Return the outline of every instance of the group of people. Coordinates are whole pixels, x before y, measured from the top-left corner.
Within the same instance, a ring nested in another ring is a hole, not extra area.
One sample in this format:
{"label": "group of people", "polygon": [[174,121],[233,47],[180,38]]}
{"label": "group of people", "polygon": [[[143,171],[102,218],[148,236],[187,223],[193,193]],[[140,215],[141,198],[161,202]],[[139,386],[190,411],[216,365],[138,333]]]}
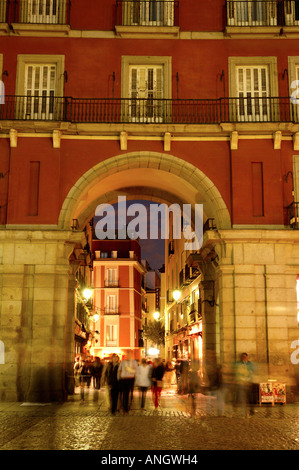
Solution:
{"label": "group of people", "polygon": [[80,387],[82,400],[84,397],[85,391],[89,389],[93,379],[93,385],[95,389],[100,389],[101,386],[105,386],[108,394],[108,401],[111,412],[113,415],[122,408],[124,414],[128,414],[133,398],[134,387],[138,387],[140,394],[140,406],[144,411],[147,392],[151,388],[154,406],[156,410],[159,405],[162,389],[162,383],[165,372],[165,367],[159,357],[151,361],[147,361],[144,357],[139,364],[133,357],[130,350],[121,362],[118,354],[112,354],[110,360],[102,362],[99,358],[95,358],[95,361],[77,359],[74,366],[75,385]]}
{"label": "group of people", "polygon": [[152,399],[156,410],[159,405],[163,385],[167,387],[173,384],[175,379],[178,394],[187,394],[192,397],[193,405],[198,392],[217,398],[218,414],[224,414],[224,406],[229,402],[234,404],[240,403],[245,411],[248,404],[253,403],[252,395],[252,385],[253,365],[248,359],[247,353],[242,354],[240,360],[230,367],[219,367],[214,360],[208,360],[204,368],[205,374],[200,371],[199,361],[191,361],[180,359],[173,364],[171,360],[164,362],[159,358],[149,361],[143,358],[140,363],[134,358],[130,350],[122,361],[117,354],[112,354],[108,361],[101,361],[98,357],[93,361],[89,359],[85,360],[76,360],[74,367],[75,385],[81,387],[81,398],[84,398],[84,390],[88,390],[93,379],[93,386],[97,391],[106,384],[107,401],[113,415],[121,409],[127,414],[132,403],[134,387],[138,388],[140,392],[140,403],[141,409],[145,409],[146,396],[149,388],[152,392]]}

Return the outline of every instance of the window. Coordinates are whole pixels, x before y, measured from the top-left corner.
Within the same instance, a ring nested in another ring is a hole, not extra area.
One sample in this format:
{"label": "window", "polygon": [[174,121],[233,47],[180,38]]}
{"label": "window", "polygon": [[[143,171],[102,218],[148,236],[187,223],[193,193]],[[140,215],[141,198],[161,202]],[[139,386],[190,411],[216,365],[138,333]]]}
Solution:
{"label": "window", "polygon": [[277,75],[277,61],[276,57],[229,57],[229,94],[230,92],[229,107],[230,118],[232,121],[245,122],[266,122],[279,120],[278,78]]}
{"label": "window", "polygon": [[174,22],[174,0],[152,0],[130,1],[125,0],[122,4],[122,25],[141,26],[173,26]]}
{"label": "window", "polygon": [[125,108],[123,111],[128,121],[139,123],[156,123],[165,122],[171,118],[171,107],[167,99],[171,99],[171,57],[154,57],[122,56],[122,97],[125,98],[124,103]]}
{"label": "window", "polygon": [[130,98],[132,98],[130,105],[130,116],[132,122],[162,122],[163,116],[163,104],[162,100],[163,96],[163,66],[130,66],[129,72],[130,76]]}
{"label": "window", "polygon": [[118,313],[117,300],[117,295],[115,294],[108,294],[106,298],[106,304],[105,313],[110,314],[116,314]]}
{"label": "window", "polygon": [[227,4],[227,12],[228,26],[277,26],[277,4],[276,0],[271,1],[271,0],[264,1],[264,0],[245,1],[241,1],[229,0]]}
{"label": "window", "polygon": [[53,119],[54,115],[55,103],[54,96],[55,98],[56,76],[56,65],[49,65],[51,64],[44,65],[26,64],[25,69],[25,88],[24,93],[26,97],[26,101],[24,109],[25,110],[25,114],[24,118],[37,119]]}
{"label": "window", "polygon": [[288,59],[289,65],[289,69],[288,73],[289,77],[289,82],[290,90],[289,94],[291,98],[290,106],[290,110],[292,121],[298,123],[299,121],[299,56],[290,56]]}
{"label": "window", "polygon": [[296,0],[286,0],[284,3],[285,22],[287,26],[298,26],[299,24],[299,2]]}
{"label": "window", "polygon": [[108,287],[114,287],[118,285],[118,280],[117,269],[115,268],[107,268],[106,273],[106,278],[105,285]]}
{"label": "window", "polygon": [[268,97],[270,93],[269,86],[269,74],[268,67],[264,66],[259,67],[236,67],[237,79],[237,97],[239,98],[238,103],[238,120],[243,121],[265,121],[269,120],[270,109]]}
{"label": "window", "polygon": [[114,347],[118,346],[118,339],[117,335],[118,331],[118,326],[114,324],[109,324],[107,325],[106,326],[106,346],[109,347]]}
{"label": "window", "polygon": [[19,119],[54,120],[60,120],[63,109],[63,100],[64,82],[64,56],[46,55],[18,55],[17,79],[16,94],[16,111]]}
{"label": "window", "polygon": [[65,24],[66,20],[66,6],[67,0],[22,0],[20,4],[20,23],[41,24],[48,24],[50,25]]}

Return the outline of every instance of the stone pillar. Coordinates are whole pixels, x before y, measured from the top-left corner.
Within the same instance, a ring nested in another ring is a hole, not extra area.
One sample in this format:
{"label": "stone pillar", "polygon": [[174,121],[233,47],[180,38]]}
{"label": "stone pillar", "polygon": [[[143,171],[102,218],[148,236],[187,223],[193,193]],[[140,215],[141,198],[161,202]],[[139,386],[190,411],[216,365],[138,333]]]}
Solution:
{"label": "stone pillar", "polygon": [[[295,231],[255,230],[248,230],[226,231],[221,232],[221,241],[218,245],[217,251],[219,256],[219,289],[220,337],[221,363],[227,363],[239,359],[241,353],[247,352],[251,361],[256,364],[256,372],[255,381],[260,382],[272,379],[286,383],[288,391],[296,386],[296,378],[298,374],[298,365],[291,364],[292,342],[298,338],[299,332],[297,316],[297,303],[296,280],[299,270],[299,253],[298,236]],[[217,247],[217,239],[215,235],[215,244]]]}
{"label": "stone pillar", "polygon": [[0,230],[0,339],[5,345],[5,364],[0,365],[0,399],[8,401],[24,401],[37,402],[60,401],[65,398],[65,379],[66,363],[70,361],[72,346],[72,337],[70,327],[71,308],[69,304],[69,289],[74,288],[69,283],[69,264],[68,259],[74,247],[81,239],[81,234],[65,231],[47,231],[11,230]]}

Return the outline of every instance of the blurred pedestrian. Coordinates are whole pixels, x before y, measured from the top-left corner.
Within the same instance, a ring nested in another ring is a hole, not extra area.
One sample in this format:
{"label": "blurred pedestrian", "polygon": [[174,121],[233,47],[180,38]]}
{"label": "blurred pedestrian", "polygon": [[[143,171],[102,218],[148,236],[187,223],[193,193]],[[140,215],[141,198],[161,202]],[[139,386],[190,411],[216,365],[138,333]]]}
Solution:
{"label": "blurred pedestrian", "polygon": [[173,374],[174,370],[174,368],[170,359],[169,358],[166,362],[165,367],[165,373],[164,377],[165,381],[165,385],[169,388],[171,387]]}
{"label": "blurred pedestrian", "polygon": [[98,390],[100,389],[101,383],[101,378],[103,369],[103,365],[99,357],[95,357],[95,359],[92,365],[91,372],[93,379],[93,384],[95,389]]}
{"label": "blurred pedestrian", "polygon": [[80,380],[81,370],[82,364],[80,356],[79,356],[77,357],[76,357],[74,365],[74,375],[75,387],[79,387],[80,385]]}
{"label": "blurred pedestrian", "polygon": [[177,387],[179,386],[180,372],[180,361],[181,360],[177,359],[175,365],[175,369],[176,381]]}
{"label": "blurred pedestrian", "polygon": [[199,361],[194,360],[192,361],[191,362],[190,367],[188,373],[188,395],[191,400],[191,415],[195,415],[196,411],[196,407],[197,395],[200,391],[200,387],[199,366]]}
{"label": "blurred pedestrian", "polygon": [[139,388],[140,394],[141,409],[145,409],[146,394],[148,389],[151,385],[151,375],[152,367],[149,363],[148,365],[145,358],[143,358],[140,365],[139,365],[137,370],[136,377],[135,385]]}
{"label": "blurred pedestrian", "polygon": [[83,360],[82,363],[80,374],[80,379],[81,395],[81,399],[84,400],[86,392],[88,394],[90,386],[91,380],[90,362],[86,360]]}
{"label": "blurred pedestrian", "polygon": [[120,386],[118,378],[119,358],[117,354],[113,354],[110,362],[108,363],[106,371],[106,378],[107,384],[109,388],[110,398],[110,404],[111,414],[115,416],[117,409],[119,393],[119,388]]}
{"label": "blurred pedestrian", "polygon": [[240,404],[243,416],[247,416],[247,409],[249,406],[249,412],[251,416],[253,413],[252,387],[253,373],[254,370],[253,365],[248,359],[248,353],[241,353],[240,361],[236,362],[235,367],[236,393],[236,404]]}
{"label": "blurred pedestrian", "polygon": [[155,409],[157,409],[159,405],[162,389],[163,385],[164,367],[160,358],[156,358],[153,363],[152,374],[152,392]]}
{"label": "blurred pedestrian", "polygon": [[126,358],[121,362],[118,371],[118,377],[120,381],[121,390],[122,396],[122,403],[124,414],[128,413],[130,406],[129,402],[129,398],[130,394],[134,388],[134,383],[138,365],[136,361],[132,355],[132,351],[128,351]]}
{"label": "blurred pedestrian", "polygon": [[189,363],[187,359],[182,359],[180,362],[180,377],[178,391],[179,394],[187,394],[188,392],[188,379]]}

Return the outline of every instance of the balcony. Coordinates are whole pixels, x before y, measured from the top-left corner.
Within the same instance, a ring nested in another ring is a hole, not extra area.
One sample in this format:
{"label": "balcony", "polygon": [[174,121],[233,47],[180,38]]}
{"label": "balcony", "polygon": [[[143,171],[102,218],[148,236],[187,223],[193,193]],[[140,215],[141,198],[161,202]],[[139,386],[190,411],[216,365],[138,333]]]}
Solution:
{"label": "balcony", "polygon": [[227,23],[226,32],[234,34],[250,32],[252,34],[258,33],[262,34],[281,33],[290,33],[295,32],[296,26],[299,27],[299,2],[296,0],[244,0],[240,1],[236,0],[227,0],[226,5],[226,9]]}
{"label": "balcony", "polygon": [[155,100],[137,99],[126,99],[94,98],[90,99],[66,97],[42,96],[5,96],[5,103],[0,106],[0,120],[31,121],[63,121],[72,123],[107,124],[122,124],[126,123],[139,124],[194,124],[247,123],[299,123],[299,105],[295,99],[279,97],[259,97],[207,99],[159,99]]}
{"label": "balcony", "polygon": [[23,35],[31,35],[31,33],[37,31],[44,36],[56,34],[66,34],[69,32],[70,18],[71,0],[0,0],[0,24],[6,23],[12,26],[14,32]]}
{"label": "balcony", "polygon": [[104,314],[107,315],[119,315],[119,311],[118,307],[105,307],[104,310]]}
{"label": "balcony", "polygon": [[106,280],[104,281],[105,287],[112,288],[118,288],[119,286],[119,281],[117,280]]}
{"label": "balcony", "polygon": [[122,37],[137,37],[142,38],[151,37],[160,38],[170,36],[177,37],[179,33],[179,2],[175,0],[116,0],[116,14],[115,29],[117,34]]}

